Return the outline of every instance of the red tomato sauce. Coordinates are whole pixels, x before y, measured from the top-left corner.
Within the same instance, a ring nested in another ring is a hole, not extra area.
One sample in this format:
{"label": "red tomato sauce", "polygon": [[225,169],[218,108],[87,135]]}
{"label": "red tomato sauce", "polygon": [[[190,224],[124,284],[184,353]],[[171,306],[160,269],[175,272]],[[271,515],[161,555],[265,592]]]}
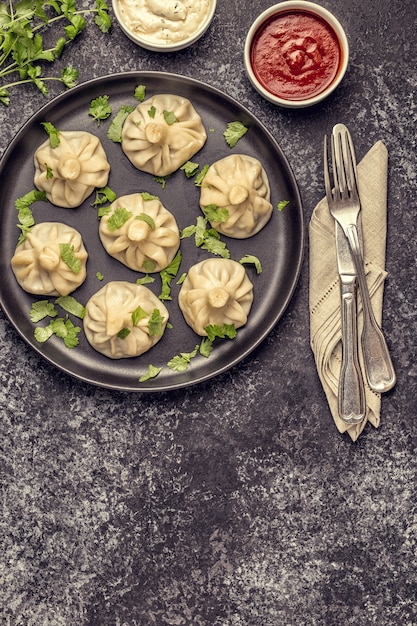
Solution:
{"label": "red tomato sauce", "polygon": [[254,73],[264,88],[275,96],[288,100],[304,100],[318,95],[330,85],[337,75],[342,59],[341,47],[337,36],[329,24],[320,17],[306,11],[291,10],[274,16],[261,25],[254,38],[251,53],[251,62]]}

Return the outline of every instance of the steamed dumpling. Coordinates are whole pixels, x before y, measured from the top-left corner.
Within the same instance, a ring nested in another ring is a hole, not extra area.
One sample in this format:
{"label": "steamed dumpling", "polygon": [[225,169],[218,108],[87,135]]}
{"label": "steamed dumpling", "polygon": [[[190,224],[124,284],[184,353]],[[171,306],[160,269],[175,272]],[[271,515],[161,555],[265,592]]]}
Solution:
{"label": "steamed dumpling", "polygon": [[83,243],[81,234],[73,228],[65,224],[57,222],[42,222],[34,225],[32,229],[28,232],[24,241],[17,246],[14,255],[11,260],[12,269],[20,286],[26,291],[35,295],[58,296],[68,295],[83,283],[86,277],[86,263],[88,255]]}
{"label": "steamed dumpling", "polygon": [[167,176],[179,168],[201,149],[206,140],[207,135],[201,119],[189,100],[182,96],[167,94],[159,94],[139,104],[133,112],[129,114],[123,126],[122,135],[122,148],[127,157],[137,169],[159,176]]}
{"label": "steamed dumpling", "polygon": [[169,315],[165,306],[147,287],[124,281],[114,281],[107,284],[91,297],[87,303],[83,324],[86,337],[91,346],[97,351],[112,359],[118,359],[139,356],[155,345],[161,338],[165,330]]}
{"label": "steamed dumpling", "polygon": [[112,203],[109,213],[101,218],[99,230],[99,235],[104,247],[109,254],[131,269],[146,273],[159,272],[170,264],[179,248],[180,242],[180,234],[175,218],[162,204],[158,198],[144,199],[148,196],[139,193],[119,197]]}
{"label": "steamed dumpling", "polygon": [[206,336],[205,326],[212,325],[233,324],[236,329],[245,324],[253,301],[253,287],[242,264],[229,259],[219,259],[215,258],[202,261],[191,267],[179,292],[178,303],[186,321],[198,335]]}
{"label": "steamed dumpling", "polygon": [[72,208],[80,206],[85,199],[97,188],[105,187],[108,181],[110,166],[99,138],[92,134],[84,131],[60,131],[59,136],[60,141],[57,147],[52,148],[49,138],[36,150],[34,157],[35,171],[34,184],[40,190],[45,192],[49,201],[55,205],[64,208]]}
{"label": "steamed dumpling", "polygon": [[258,232],[264,227],[271,217],[273,208],[270,202],[270,188],[267,175],[260,161],[248,155],[232,154],[212,164],[205,175],[201,188],[200,205],[202,209],[210,205],[214,205],[218,208],[226,208],[229,214],[227,221],[223,222],[211,221],[211,226],[224,235],[234,238],[241,239],[250,237]]}

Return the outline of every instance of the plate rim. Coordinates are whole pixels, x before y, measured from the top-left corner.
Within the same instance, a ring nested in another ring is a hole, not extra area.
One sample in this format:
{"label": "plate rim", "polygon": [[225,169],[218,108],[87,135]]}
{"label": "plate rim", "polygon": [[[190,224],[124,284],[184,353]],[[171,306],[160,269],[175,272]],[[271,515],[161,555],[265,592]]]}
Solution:
{"label": "plate rim", "polygon": [[72,98],[96,85],[101,86],[106,80],[117,81],[144,80],[148,77],[161,80],[165,77],[171,80],[178,80],[191,86],[203,88],[212,94],[217,95],[254,121],[263,131],[279,154],[282,161],[290,178],[290,183],[296,200],[300,231],[299,243],[290,287],[286,297],[279,310],[245,350],[240,351],[238,355],[214,370],[195,378],[161,386],[151,386],[141,383],[136,387],[127,384],[123,386],[119,384],[114,385],[80,374],[43,352],[42,345],[30,340],[15,321],[4,298],[2,286],[0,284],[0,305],[5,316],[25,343],[50,364],[75,379],[94,386],[118,391],[142,393],[155,393],[171,391],[185,388],[196,385],[211,379],[233,368],[251,354],[264,340],[276,326],[286,311],[293,297],[298,284],[304,260],[305,239],[306,235],[304,221],[302,199],[296,178],[287,157],[271,132],[257,116],[233,97],[218,88],[198,79],[171,72],[148,70],[132,70],[125,72],[116,72],[89,79],[54,97],[32,114],[21,126],[4,152],[0,160],[0,175],[16,145],[24,135],[27,128],[46,112],[53,109],[68,98]]}

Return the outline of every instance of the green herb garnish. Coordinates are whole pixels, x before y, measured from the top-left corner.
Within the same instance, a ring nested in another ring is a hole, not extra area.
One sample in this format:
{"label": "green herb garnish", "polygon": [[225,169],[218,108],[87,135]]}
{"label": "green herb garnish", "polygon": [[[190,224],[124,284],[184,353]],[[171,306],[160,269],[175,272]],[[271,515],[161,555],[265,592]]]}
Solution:
{"label": "green herb garnish", "polygon": [[169,177],[169,175],[168,175],[164,177],[159,176],[155,176],[154,178],[155,182],[160,183],[162,187],[162,189],[165,189],[166,184]]}
{"label": "green herb garnish", "polygon": [[132,332],[127,328],[123,328],[117,333],[117,337],[123,340]]}
{"label": "green herb garnish", "polygon": [[42,344],[49,339],[54,334],[58,337],[63,339],[64,343],[67,348],[75,348],[79,343],[78,335],[82,329],[74,325],[70,319],[57,318],[52,320],[46,327],[37,327],[34,332],[35,339]]}
{"label": "green herb garnish", "polygon": [[59,306],[67,312],[70,313],[80,319],[84,319],[86,309],[84,305],[77,301],[72,295],[68,295],[66,296],[62,296],[58,297],[55,301]]}
{"label": "green herb garnish", "polygon": [[193,351],[188,353],[182,352],[178,355],[174,356],[167,364],[168,367],[178,372],[183,372],[187,370],[190,362],[198,353],[199,349],[199,345],[196,345]]}
{"label": "green herb garnish", "polygon": [[129,114],[134,110],[134,107],[128,106],[127,105],[121,107],[111,122],[107,133],[107,137],[112,141],[116,143],[122,143],[122,131],[124,123]]}
{"label": "green herb garnish", "polygon": [[148,317],[148,314],[142,307],[138,306],[133,312],[131,316],[133,326],[137,326],[140,320],[145,318]]}
{"label": "green herb garnish", "polygon": [[[7,107],[10,102],[10,89],[26,83],[32,83],[44,95],[48,94],[47,81],[57,81],[69,88],[75,86],[78,75],[78,71],[70,65],[64,68],[59,75],[45,76],[41,65],[45,63],[51,64],[59,58],[67,45],[71,44],[87,25],[84,15],[93,14],[95,23],[100,30],[107,33],[111,26],[107,3],[103,0],[96,0],[95,7],[81,10],[77,8],[75,0],[52,0],[47,2],[23,0],[19,2],[1,2],[0,7],[0,80],[10,76],[11,82],[0,85],[0,102]],[[54,38],[55,25],[64,22],[64,35],[59,30],[59,36]],[[52,47],[45,48],[43,34],[47,34]]]}
{"label": "green herb garnish", "polygon": [[57,147],[60,143],[59,131],[58,131],[52,123],[48,122],[41,122],[42,125],[48,134],[49,135],[50,145],[53,149]]}
{"label": "green herb garnish", "polygon": [[194,181],[196,186],[201,187],[206,174],[209,168],[209,165],[206,164],[202,169],[196,176],[195,181]]}
{"label": "green herb garnish", "polygon": [[145,213],[141,213],[134,218],[137,220],[142,221],[146,223],[149,227],[151,230],[155,230],[156,226],[154,221],[152,217],[149,215]]}
{"label": "green herb garnish", "polygon": [[215,221],[216,222],[221,222],[223,223],[227,221],[229,217],[229,211],[225,208],[220,208],[214,204],[203,207],[203,212],[207,219],[211,222]]}
{"label": "green herb garnish", "polygon": [[19,224],[16,225],[21,231],[18,241],[18,245],[23,242],[35,223],[32,211],[30,207],[34,202],[48,199],[44,191],[32,190],[32,191],[19,198],[15,202],[15,206],[18,212],[18,216]]}
{"label": "green herb garnish", "polygon": [[215,255],[220,256],[223,258],[230,258],[230,252],[225,243],[221,240],[220,235],[215,229],[211,228],[207,229],[208,219],[201,216],[199,216],[195,225],[184,228],[181,233],[181,239],[190,237],[194,234],[196,246],[206,250]]}
{"label": "green herb garnish", "polygon": [[111,106],[109,104],[109,95],[102,95],[104,96],[99,96],[91,101],[90,104],[89,115],[93,117],[97,122],[97,124],[99,127],[101,122],[111,116],[112,110]]}
{"label": "green herb garnish", "polygon": [[146,93],[146,86],[142,85],[137,85],[134,92],[134,98],[139,101],[141,102],[145,99]]}
{"label": "green herb garnish", "polygon": [[260,260],[256,256],[247,254],[238,261],[243,265],[247,264],[251,264],[254,265],[256,270],[257,274],[261,274],[262,272],[262,266]]}
{"label": "green herb garnish", "polygon": [[152,337],[156,336],[160,337],[163,333],[163,323],[164,319],[161,315],[159,309],[155,308],[150,316],[148,324],[149,334]]}
{"label": "green herb garnish", "polygon": [[191,178],[192,177],[198,172],[199,166],[198,164],[191,161],[187,161],[185,164],[180,167],[180,170],[184,171],[187,178]]}
{"label": "green herb garnish", "polygon": [[159,299],[163,301],[172,300],[170,293],[171,293],[171,283],[178,273],[182,258],[182,254],[180,250],[178,250],[174,258],[168,266],[163,270],[160,273],[162,284],[161,294],[159,295]]}
{"label": "green herb garnish", "polygon": [[148,365],[148,367],[146,373],[139,378],[139,382],[145,382],[158,376],[158,374],[162,371],[163,367],[156,367],[152,365]]}
{"label": "green herb garnish", "polygon": [[153,195],[147,192],[141,192],[141,196],[144,201],[159,200],[158,196]]}
{"label": "green herb garnish", "polygon": [[132,214],[132,213],[125,208],[121,207],[117,207],[107,221],[107,227],[110,232],[112,232],[120,228],[128,221]]}
{"label": "green herb garnish", "polygon": [[289,201],[287,200],[282,200],[284,201],[280,201],[277,206],[278,211],[282,211],[289,203]]}
{"label": "green herb garnish", "polygon": [[59,244],[60,254],[61,257],[64,262],[70,269],[75,274],[80,272],[82,267],[82,261],[75,256],[74,250],[74,246],[72,244],[64,243]]}
{"label": "green herb garnish", "polygon": [[95,193],[95,198],[94,202],[92,206],[98,207],[106,202],[112,203],[116,198],[116,194],[110,187],[106,186],[105,187],[97,189]]}
{"label": "green herb garnish", "polygon": [[141,285],[150,284],[156,281],[154,277],[149,275],[150,274],[145,274],[145,276],[137,279],[136,282],[137,285]]}
{"label": "green herb garnish", "polygon": [[33,323],[37,323],[47,317],[51,317],[52,318],[57,316],[58,312],[55,307],[53,303],[51,303],[47,300],[42,300],[33,303],[31,309],[30,314],[30,318]]}
{"label": "green herb garnish", "polygon": [[236,145],[239,139],[240,139],[247,133],[248,129],[242,122],[238,121],[227,123],[227,127],[223,134],[229,147],[232,148]]}
{"label": "green herb garnish", "polygon": [[163,115],[165,122],[169,125],[171,125],[177,122],[178,122],[178,120],[173,112],[165,110],[163,111]]}

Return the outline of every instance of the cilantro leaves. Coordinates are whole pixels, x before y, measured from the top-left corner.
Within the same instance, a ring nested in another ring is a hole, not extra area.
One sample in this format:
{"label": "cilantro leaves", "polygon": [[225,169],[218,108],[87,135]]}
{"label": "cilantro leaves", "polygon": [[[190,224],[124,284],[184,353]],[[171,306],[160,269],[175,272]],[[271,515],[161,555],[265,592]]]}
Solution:
{"label": "cilantro leaves", "polygon": [[[48,92],[47,81],[57,81],[67,88],[75,86],[79,71],[70,65],[64,68],[60,75],[44,76],[43,65],[46,62],[51,64],[60,57],[65,47],[73,42],[85,30],[87,23],[84,15],[94,14],[94,23],[104,33],[108,33],[111,26],[108,7],[105,0],[95,0],[95,8],[79,10],[76,5],[76,0],[55,0],[46,2],[39,1],[33,2],[23,1],[16,3],[0,3],[0,103],[7,107],[10,102],[10,90],[15,87],[30,82],[45,96]],[[56,37],[49,49],[44,46],[43,33],[48,34],[48,41]],[[64,25],[63,31],[55,32],[56,26],[60,23]]]}
{"label": "cilantro leaves", "polygon": [[41,343],[45,342],[54,335],[63,340],[66,347],[72,349],[79,345],[79,340],[78,335],[81,331],[81,327],[77,326],[70,320],[68,314],[64,317],[58,317],[58,311],[55,305],[59,305],[63,310],[81,319],[85,316],[85,307],[81,304],[72,296],[59,296],[53,304],[47,300],[43,300],[33,303],[30,313],[30,319],[35,324],[43,320],[48,317],[51,318],[49,322],[46,326],[37,326],[34,330],[34,336],[37,341]]}
{"label": "cilantro leaves", "polygon": [[238,140],[244,136],[247,133],[248,129],[242,122],[238,121],[229,122],[226,129],[223,134],[225,138],[228,145],[232,148],[237,144]]}

